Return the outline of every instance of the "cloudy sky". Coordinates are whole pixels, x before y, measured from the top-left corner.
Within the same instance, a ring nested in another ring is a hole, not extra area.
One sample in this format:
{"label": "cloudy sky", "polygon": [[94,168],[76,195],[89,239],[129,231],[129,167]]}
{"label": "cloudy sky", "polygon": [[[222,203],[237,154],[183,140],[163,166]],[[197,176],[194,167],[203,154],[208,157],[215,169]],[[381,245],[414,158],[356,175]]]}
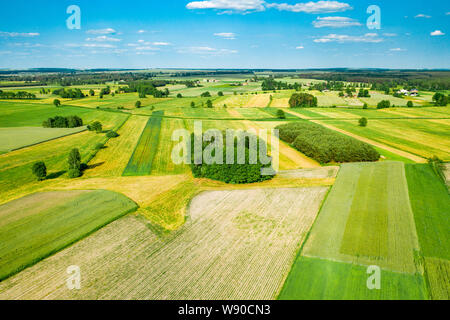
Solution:
{"label": "cloudy sky", "polygon": [[[68,67],[73,68],[312,68],[342,67],[425,68],[450,68],[450,2],[439,0],[376,0],[321,1],[283,0],[217,0],[199,1],[177,0],[164,1],[148,0],[121,1],[117,0],[69,0],[16,0],[3,3],[0,15],[0,68]],[[68,8],[76,4],[81,10],[80,29],[67,28]],[[368,20],[372,14],[367,12],[369,7],[374,4],[380,7],[381,29],[373,29]]]}

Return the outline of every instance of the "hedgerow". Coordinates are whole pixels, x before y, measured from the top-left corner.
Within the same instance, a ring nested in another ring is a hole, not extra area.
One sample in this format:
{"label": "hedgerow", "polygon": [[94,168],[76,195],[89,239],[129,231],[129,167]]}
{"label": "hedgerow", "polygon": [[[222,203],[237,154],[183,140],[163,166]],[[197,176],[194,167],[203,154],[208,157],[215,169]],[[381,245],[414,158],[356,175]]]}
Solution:
{"label": "hedgerow", "polygon": [[370,162],[379,160],[380,155],[373,147],[368,144],[342,134],[326,128],[317,124],[306,121],[301,121],[278,126],[279,134],[281,139],[291,144],[298,150],[308,156],[322,163],[327,163],[334,162],[338,163],[353,162]]}

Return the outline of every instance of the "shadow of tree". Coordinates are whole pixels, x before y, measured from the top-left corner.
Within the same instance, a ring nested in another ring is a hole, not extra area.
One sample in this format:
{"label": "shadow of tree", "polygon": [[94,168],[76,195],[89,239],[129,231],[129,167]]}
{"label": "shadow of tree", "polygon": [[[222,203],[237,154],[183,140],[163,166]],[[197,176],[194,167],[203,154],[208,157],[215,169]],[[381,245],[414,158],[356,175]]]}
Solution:
{"label": "shadow of tree", "polygon": [[67,172],[68,171],[62,170],[64,171],[60,171],[52,173],[48,175],[47,174],[46,180],[50,180],[58,178]]}

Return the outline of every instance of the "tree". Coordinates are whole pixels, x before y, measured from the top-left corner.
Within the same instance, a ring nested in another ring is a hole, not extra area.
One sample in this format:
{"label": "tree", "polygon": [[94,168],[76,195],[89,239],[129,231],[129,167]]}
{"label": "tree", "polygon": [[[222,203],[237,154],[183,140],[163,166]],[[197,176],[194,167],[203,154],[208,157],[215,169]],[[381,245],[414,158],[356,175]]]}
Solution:
{"label": "tree", "polygon": [[446,106],[450,101],[450,97],[446,97],[444,94],[437,92],[433,97],[432,99],[435,103],[436,106]]}
{"label": "tree", "polygon": [[366,127],[368,123],[368,122],[367,118],[363,117],[364,118],[359,119],[359,126],[364,127]]}
{"label": "tree", "polygon": [[192,107],[190,108],[195,108],[195,103],[193,100],[190,105]]}
{"label": "tree", "polygon": [[367,103],[364,103],[363,108],[364,109],[368,109],[368,107]]}
{"label": "tree", "polygon": [[33,164],[32,169],[33,174],[36,176],[39,181],[40,181],[44,180],[47,175],[47,170],[46,166],[44,162],[40,161]]}
{"label": "tree", "polygon": [[55,99],[53,102],[53,104],[57,107],[61,106],[61,103],[59,99]]}
{"label": "tree", "polygon": [[413,102],[412,101],[408,101],[407,103],[407,107],[410,108],[414,107],[413,106]]}
{"label": "tree", "polygon": [[95,91],[92,89],[90,89],[89,94],[91,96],[95,96]]}
{"label": "tree", "polygon": [[291,108],[302,107],[317,107],[317,98],[314,96],[310,94],[304,93],[293,93],[289,101],[289,104]]}
{"label": "tree", "polygon": [[283,110],[279,109],[278,109],[276,114],[277,116],[277,118],[282,119],[286,119],[286,116]]}
{"label": "tree", "polygon": [[210,92],[205,92],[201,94],[201,97],[211,97],[211,96]]}
{"label": "tree", "polygon": [[221,91],[219,91],[218,94],[218,96],[224,96],[223,92]]}
{"label": "tree", "polygon": [[135,106],[137,108],[141,108],[141,104],[142,106],[141,101],[136,101]]}
{"label": "tree", "polygon": [[77,178],[81,176],[81,156],[78,149],[74,147],[69,154],[68,161],[69,170],[68,173],[69,178]]}
{"label": "tree", "polygon": [[211,100],[207,100],[206,104],[207,106],[207,108],[213,108],[213,104]]}
{"label": "tree", "polygon": [[91,124],[87,126],[88,130],[91,131],[96,131],[98,133],[102,132],[102,124],[98,121],[96,121]]}
{"label": "tree", "polygon": [[103,99],[103,93],[100,93],[99,98],[102,99]]}
{"label": "tree", "polygon": [[182,98],[183,97],[181,93],[178,93],[177,96],[177,98]]}

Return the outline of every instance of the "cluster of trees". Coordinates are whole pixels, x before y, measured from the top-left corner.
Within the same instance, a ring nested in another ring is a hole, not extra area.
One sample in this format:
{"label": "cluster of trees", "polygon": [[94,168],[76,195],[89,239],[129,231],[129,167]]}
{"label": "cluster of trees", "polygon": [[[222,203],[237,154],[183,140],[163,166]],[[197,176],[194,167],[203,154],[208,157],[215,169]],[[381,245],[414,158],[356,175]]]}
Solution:
{"label": "cluster of trees", "polygon": [[201,97],[211,97],[211,95],[209,91],[205,92],[204,91],[201,95]]}
{"label": "cluster of trees", "polygon": [[279,130],[280,138],[285,141],[291,144],[299,151],[323,164],[333,162],[340,163],[351,162],[378,161],[381,155],[370,145],[321,126],[317,124],[306,121],[301,121],[282,125],[275,128]]}
{"label": "cluster of trees", "polygon": [[52,92],[52,94],[60,96],[61,98],[70,99],[80,99],[85,97],[85,96],[81,90],[77,88],[76,89],[68,88],[70,89],[60,88],[62,89],[57,89]]}
{"label": "cluster of trees", "polygon": [[432,99],[435,103],[436,106],[448,106],[446,105],[450,103],[450,95],[448,96],[443,95],[445,94],[439,93],[435,93]]}
{"label": "cluster of trees", "polygon": [[297,91],[301,90],[302,85],[298,83],[290,84],[286,82],[282,82],[276,81],[273,77],[269,77],[269,78],[263,80],[261,87],[263,91],[284,90],[290,90],[294,89]]}
{"label": "cluster of trees", "polygon": [[135,92],[139,93],[139,98],[144,98],[148,95],[152,95],[156,98],[161,98],[169,96],[170,92],[166,87],[164,90],[158,90],[157,87],[165,86],[168,82],[161,80],[149,80],[151,81],[143,80],[135,81],[127,83],[129,87],[120,87],[118,91],[128,93]]}
{"label": "cluster of trees", "polygon": [[59,116],[55,116],[57,117],[47,119],[42,124],[44,128],[74,128],[78,127],[83,126],[83,121],[80,117],[76,116],[69,116],[65,117]]}
{"label": "cluster of trees", "polygon": [[318,102],[316,97],[310,94],[304,93],[293,93],[289,101],[289,104],[291,108],[302,107],[317,107]]}
{"label": "cluster of trees", "polygon": [[371,96],[369,92],[369,90],[364,89],[360,89],[360,91],[358,93],[358,98],[370,98]]}
{"label": "cluster of trees", "polygon": [[[262,168],[271,169],[271,164],[263,164],[260,157],[259,146],[259,139],[257,136],[241,135],[232,138],[234,139],[232,154],[229,150],[228,152],[234,156],[233,164],[227,164],[227,145],[226,138],[218,144],[223,145],[222,154],[214,148],[210,155],[213,160],[211,164],[207,164],[204,156],[205,150],[212,142],[205,142],[204,138],[202,144],[199,137],[191,134],[191,169],[194,177],[199,178],[207,178],[233,184],[242,184],[259,182],[272,179],[273,175],[262,175]],[[195,142],[202,145],[202,164],[195,164],[194,158],[195,158],[194,150]],[[245,158],[239,165],[238,158],[239,152],[245,153]],[[267,150],[261,150],[261,154],[267,155]],[[226,137],[226,133],[222,132],[222,137]],[[250,161],[255,158],[257,161]]]}
{"label": "cluster of trees", "polygon": [[14,92],[8,91],[4,91],[0,90],[0,99],[36,99],[36,95],[34,94],[23,91],[20,91],[16,93]]}

